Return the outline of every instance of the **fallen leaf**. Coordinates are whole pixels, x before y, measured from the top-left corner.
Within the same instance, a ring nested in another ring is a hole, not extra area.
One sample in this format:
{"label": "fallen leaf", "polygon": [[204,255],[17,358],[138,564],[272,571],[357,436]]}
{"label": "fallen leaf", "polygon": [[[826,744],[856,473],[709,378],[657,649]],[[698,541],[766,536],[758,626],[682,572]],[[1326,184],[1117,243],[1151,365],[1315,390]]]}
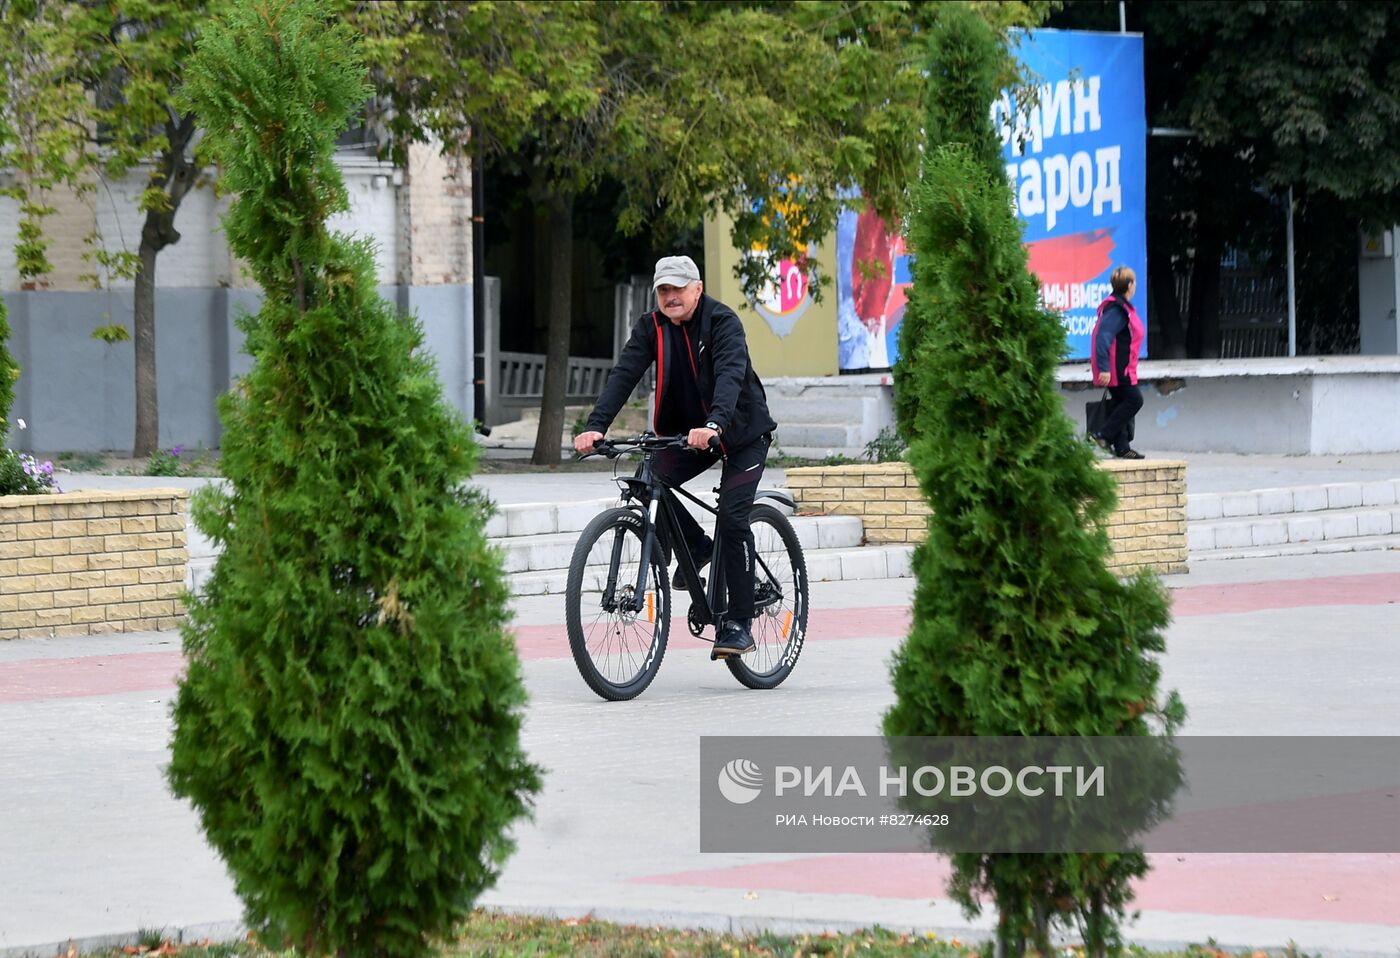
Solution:
{"label": "fallen leaf", "polygon": [[755,891],[746,891],[742,897],[746,900],[756,900],[759,898],[759,894]]}
{"label": "fallen leaf", "polygon": [[1328,902],[1334,902],[1339,900],[1338,896],[1327,895],[1323,895],[1321,900]]}

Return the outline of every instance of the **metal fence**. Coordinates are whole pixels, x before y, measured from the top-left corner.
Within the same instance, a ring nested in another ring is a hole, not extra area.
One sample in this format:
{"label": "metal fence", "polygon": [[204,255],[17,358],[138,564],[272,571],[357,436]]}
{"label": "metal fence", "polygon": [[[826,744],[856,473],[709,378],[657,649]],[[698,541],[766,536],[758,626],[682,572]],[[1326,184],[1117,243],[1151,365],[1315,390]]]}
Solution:
{"label": "metal fence", "polygon": [[[484,379],[483,385],[484,405],[480,420],[490,426],[521,419],[523,410],[539,407],[543,394],[546,355],[503,351],[499,349],[500,311],[500,279],[486,276],[483,293],[484,312],[482,352]],[[569,357],[565,404],[570,405],[590,405],[595,402],[628,337],[632,320],[651,307],[651,288],[646,284],[633,282],[615,287],[615,331],[612,358]],[[632,395],[634,399],[648,397],[654,385],[654,371],[649,371]]]}

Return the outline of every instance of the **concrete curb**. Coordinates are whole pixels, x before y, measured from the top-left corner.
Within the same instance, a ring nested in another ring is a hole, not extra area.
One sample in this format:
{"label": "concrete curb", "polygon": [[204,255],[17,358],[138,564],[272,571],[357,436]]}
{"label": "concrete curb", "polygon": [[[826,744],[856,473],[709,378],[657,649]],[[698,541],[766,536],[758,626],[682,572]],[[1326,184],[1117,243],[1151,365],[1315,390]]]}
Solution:
{"label": "concrete curb", "polygon": [[[71,948],[77,955],[136,945],[142,934],[141,930],[129,932],[75,937],[55,942],[21,946],[0,946],[0,958],[52,958],[66,956]],[[164,937],[175,943],[191,943],[207,940],[212,943],[226,943],[244,940],[248,931],[247,926],[239,920],[208,923],[197,923],[186,926],[162,926],[158,929]]]}

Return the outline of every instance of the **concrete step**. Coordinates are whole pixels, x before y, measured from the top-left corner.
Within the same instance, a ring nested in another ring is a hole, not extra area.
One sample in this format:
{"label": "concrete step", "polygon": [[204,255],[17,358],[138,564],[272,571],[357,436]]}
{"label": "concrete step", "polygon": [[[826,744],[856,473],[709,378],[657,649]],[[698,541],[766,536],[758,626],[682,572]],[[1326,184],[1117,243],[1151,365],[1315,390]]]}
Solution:
{"label": "concrete step", "polygon": [[1263,558],[1372,551],[1400,550],[1400,535],[1370,536],[1283,544],[1258,547],[1191,551],[1190,556],[1192,562],[1249,558]]}
{"label": "concrete step", "polygon": [[[807,565],[809,581],[867,580],[908,577],[912,575],[910,563],[913,547],[906,545],[889,545],[809,550],[804,545],[804,555]],[[512,591],[518,595],[545,595],[562,594],[566,589],[567,570],[516,573],[510,576]]]}
{"label": "concrete step", "polygon": [[773,449],[770,455],[778,455],[817,462],[836,456],[841,456],[856,463],[866,463],[865,447],[841,446],[795,446],[781,445]]}
{"label": "concrete step", "polygon": [[[488,519],[485,530],[488,538],[496,539],[561,532],[579,532],[600,512],[622,504],[617,495],[563,503],[517,503],[497,507],[497,512]],[[708,488],[688,490],[702,501],[713,506],[716,500],[715,494]],[[708,517],[696,506],[682,499],[683,503],[689,511],[703,521]],[[783,486],[768,487],[776,491],[788,492]],[[785,514],[790,511],[775,502]]]}
{"label": "concrete step", "polygon": [[[505,569],[509,573],[567,571],[580,534],[576,531],[503,537],[491,541],[501,549]],[[860,547],[863,539],[863,525],[858,516],[814,516],[810,517],[794,517],[791,521],[804,551]]]}
{"label": "concrete step", "polygon": [[1400,506],[1380,508],[1337,508],[1304,512],[1271,513],[1226,519],[1187,520],[1188,549],[1193,557],[1223,550],[1262,548],[1389,536],[1400,531]]}
{"label": "concrete step", "polygon": [[1187,521],[1318,512],[1326,510],[1392,506],[1400,502],[1400,479],[1327,484],[1221,493],[1187,495]]}
{"label": "concrete step", "polygon": [[813,398],[802,396],[770,395],[768,399],[769,410],[775,421],[781,424],[832,423],[863,423],[868,416],[873,416],[878,406],[878,400],[872,397],[850,396]]}
{"label": "concrete step", "polygon": [[774,435],[776,444],[785,451],[790,447],[807,447],[856,448],[863,449],[866,442],[860,425],[828,422],[820,423],[785,423],[781,422]]}

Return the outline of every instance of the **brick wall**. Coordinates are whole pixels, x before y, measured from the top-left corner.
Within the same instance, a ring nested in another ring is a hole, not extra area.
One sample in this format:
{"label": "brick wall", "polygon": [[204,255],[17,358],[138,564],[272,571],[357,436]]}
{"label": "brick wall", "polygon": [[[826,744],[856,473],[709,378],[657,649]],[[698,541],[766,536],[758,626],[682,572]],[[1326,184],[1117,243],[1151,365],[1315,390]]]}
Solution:
{"label": "brick wall", "polygon": [[91,492],[57,495],[0,497],[0,639],[138,631],[174,628],[183,612],[181,600],[187,565],[185,514],[189,492],[177,489],[145,489],[120,492]]}
{"label": "brick wall", "polygon": [[[1114,551],[1110,567],[1125,574],[1146,567],[1162,573],[1186,572],[1185,463],[1165,460],[1104,460],[1099,465],[1113,474],[1118,482],[1119,505],[1109,521],[1108,534]],[[793,468],[786,470],[786,481],[801,512],[860,516],[868,543],[920,542],[925,539],[929,508],[906,463],[883,464]]]}
{"label": "brick wall", "polygon": [[400,199],[399,232],[399,284],[412,286],[467,285],[472,282],[471,217],[471,165],[468,157],[459,153],[443,153],[440,145],[434,142],[409,146]]}
{"label": "brick wall", "polygon": [[[93,252],[87,238],[96,232],[104,250],[137,252],[145,215],[139,208],[140,195],[146,186],[150,167],[143,165],[93,191],[79,196],[66,188],[49,191],[43,198],[57,211],[42,221],[53,271],[40,279],[38,288],[55,291],[87,291],[93,287],[83,276],[95,273],[104,276],[102,286],[129,296],[133,280],[105,277],[103,270],[83,257]],[[233,260],[221,226],[233,197],[217,197],[207,184],[188,192],[174,218],[181,240],[159,253],[155,277],[160,288],[251,288],[255,285],[246,265]],[[398,282],[397,208],[408,203],[407,193],[393,186],[394,165],[348,150],[338,156],[350,203],[350,210],[331,219],[332,228],[374,239],[378,281],[385,286]],[[422,175],[415,214],[429,220],[427,229],[415,230],[416,256],[429,259],[443,251],[455,263],[467,258],[466,282],[470,282],[469,256],[459,247],[470,242],[470,166],[459,169],[466,160],[442,161]],[[20,289],[14,251],[19,221],[18,203],[11,197],[0,197],[0,291]],[[443,270],[434,260],[428,272],[435,275]],[[445,282],[440,277],[415,283]],[[457,225],[467,223],[464,239]],[[454,196],[465,188],[465,199]]]}

